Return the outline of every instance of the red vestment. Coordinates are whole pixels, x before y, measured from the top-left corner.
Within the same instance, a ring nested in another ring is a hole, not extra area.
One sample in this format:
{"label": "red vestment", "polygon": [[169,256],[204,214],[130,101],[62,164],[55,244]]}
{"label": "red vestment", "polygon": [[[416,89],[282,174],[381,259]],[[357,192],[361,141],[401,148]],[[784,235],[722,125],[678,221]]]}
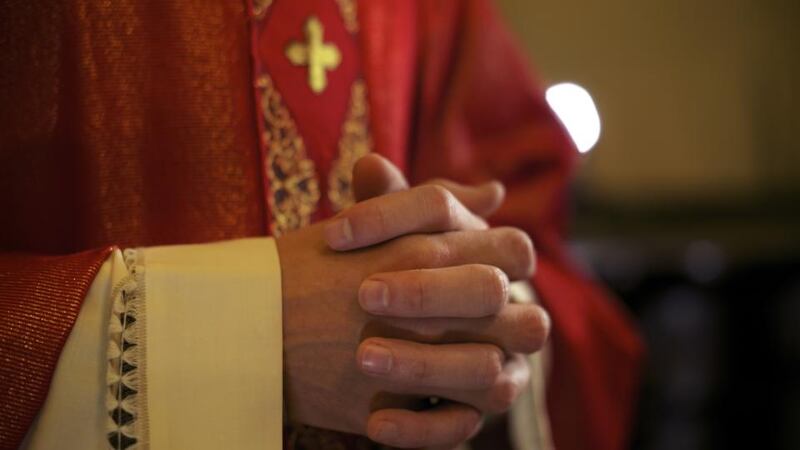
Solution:
{"label": "red vestment", "polygon": [[[271,140],[259,139],[269,118],[260,106],[259,73],[269,73],[295,121],[322,185],[337,156],[336,140],[346,113],[350,82],[363,77],[369,94],[369,120],[374,149],[399,165],[413,182],[441,176],[468,183],[497,178],[505,183],[509,196],[492,223],[519,227],[531,234],[537,248],[538,268],[533,283],[553,318],[553,369],[547,400],[558,449],[620,449],[626,444],[636,393],[642,346],[623,310],[597,286],[581,277],[563,251],[564,200],[568,178],[576,154],[567,135],[546,104],[541,91],[487,0],[361,0],[358,4],[358,31],[349,38],[331,0],[292,2],[277,0],[264,17],[257,17],[263,3],[174,0],[166,2],[68,0],[60,2],[10,0],[0,10],[0,261],[0,450],[17,448],[43,402],[59,353],[78,314],[88,286],[111,247],[193,243],[268,234],[275,218],[270,206],[276,203],[268,165]],[[288,40],[302,40],[299,18],[318,13],[343,55],[341,66],[329,72],[329,89],[319,98],[302,91],[305,72],[280,60]],[[321,193],[314,220],[330,214],[332,207],[326,191]]]}

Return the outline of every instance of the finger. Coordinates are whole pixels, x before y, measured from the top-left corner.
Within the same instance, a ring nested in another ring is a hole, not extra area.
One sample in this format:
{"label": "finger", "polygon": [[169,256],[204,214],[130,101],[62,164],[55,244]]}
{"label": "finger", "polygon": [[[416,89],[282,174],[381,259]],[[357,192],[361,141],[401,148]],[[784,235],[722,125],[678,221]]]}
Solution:
{"label": "finger", "polygon": [[519,354],[513,354],[505,363],[502,371],[492,386],[488,389],[478,392],[459,390],[446,390],[436,392],[437,396],[473,406],[484,414],[500,414],[508,411],[529,386],[531,373],[526,356]]}
{"label": "finger", "polygon": [[[390,193],[408,189],[409,185],[405,177],[399,169],[387,159],[377,154],[371,153],[359,159],[354,166],[352,185],[356,201],[362,201]],[[465,185],[450,180],[438,178],[427,181],[423,185],[438,185],[447,189],[473,213],[482,217],[487,217],[497,209],[501,204],[505,195],[504,185],[497,181],[492,181],[479,185]]]}
{"label": "finger", "polygon": [[446,319],[438,318],[418,319],[385,317],[367,324],[363,333],[364,337],[379,335],[395,339],[434,344],[480,343],[496,345],[508,354],[516,353],[531,354],[540,350],[546,343],[550,333],[551,324],[549,316],[543,308],[533,304],[507,304],[498,315],[483,318],[465,319]]}
{"label": "finger", "polygon": [[530,279],[535,269],[535,256],[532,242],[527,234],[515,228],[499,227],[487,230],[473,231],[459,231],[428,235],[416,235],[406,236],[388,244],[386,250],[396,256],[392,270],[410,270],[422,268],[433,268],[471,264],[483,264],[498,267],[513,281]]}
{"label": "finger", "polygon": [[[409,185],[405,177],[399,169],[387,159],[380,155],[374,153],[370,153],[359,159],[354,166],[352,185],[355,199],[358,202],[390,193],[408,189]],[[422,185],[438,185],[447,189],[472,212],[477,215],[486,218],[499,208],[505,196],[504,186],[498,181],[492,181],[479,185],[467,185],[440,178],[427,181]]]}
{"label": "finger", "polygon": [[472,407],[459,404],[446,404],[435,408],[418,412],[400,409],[386,409],[373,412],[368,418],[367,427],[367,436],[372,440],[382,444],[402,448],[412,448],[436,446],[455,446],[465,441],[478,431],[481,424],[481,415]]}
{"label": "finger", "polygon": [[390,319],[391,323],[397,324],[402,328],[406,322],[421,342],[442,343],[480,342],[495,345],[503,349],[507,354],[515,353],[532,354],[542,349],[548,340],[551,326],[550,317],[544,309],[534,304],[509,304],[498,314],[487,318],[469,319]]}
{"label": "finger", "polygon": [[467,185],[444,179],[433,179],[422,184],[427,185],[438,185],[447,189],[469,210],[480,217],[487,218],[501,206],[505,196],[505,187],[498,181],[492,181],[479,185]]}
{"label": "finger", "polygon": [[397,393],[429,393],[439,389],[474,390],[485,390],[492,386],[502,371],[505,356],[501,350],[494,345],[469,343],[461,344],[432,345],[396,339],[370,338],[359,344],[356,356],[359,367],[364,374],[392,383],[398,390],[391,390]]}
{"label": "finger", "polygon": [[387,159],[377,154],[371,153],[359,159],[355,164],[353,170],[352,186],[355,199],[358,202],[390,193],[408,189],[409,185],[401,171]]}
{"label": "finger", "polygon": [[375,274],[363,281],[359,290],[359,302],[363,309],[371,314],[398,317],[414,317],[421,318],[434,317],[473,318],[489,316],[498,313],[508,300],[509,280],[503,271],[496,267],[478,264],[432,269],[425,269]]}
{"label": "finger", "polygon": [[342,251],[365,247],[392,239],[399,236],[414,233],[427,233],[457,230],[480,230],[488,228],[486,222],[471,213],[447,190],[439,186],[428,185],[389,194],[361,202],[344,211],[324,227],[325,240],[332,249]]}

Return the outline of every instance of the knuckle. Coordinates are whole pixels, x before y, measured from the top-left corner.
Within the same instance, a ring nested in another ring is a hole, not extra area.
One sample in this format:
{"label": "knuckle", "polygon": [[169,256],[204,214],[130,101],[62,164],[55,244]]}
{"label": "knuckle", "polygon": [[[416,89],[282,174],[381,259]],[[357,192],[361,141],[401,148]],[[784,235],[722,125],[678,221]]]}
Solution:
{"label": "knuckle", "polygon": [[522,332],[518,334],[522,338],[520,344],[520,350],[524,353],[534,353],[542,349],[548,338],[550,329],[550,322],[546,312],[541,307],[534,305],[524,305],[521,315],[521,326]]}
{"label": "knuckle", "polygon": [[488,409],[490,413],[496,414],[508,411],[513,405],[518,395],[519,388],[511,379],[504,379],[496,384],[492,389],[489,395]]}
{"label": "knuckle", "polygon": [[539,332],[540,346],[541,347],[545,345],[549,339],[552,325],[550,317],[548,313],[544,308],[537,306],[537,309],[539,313],[540,319],[539,324],[540,322],[541,327]]}
{"label": "knuckle", "polygon": [[426,251],[429,238],[427,236],[419,235],[412,235],[410,236],[404,237],[397,241],[394,241],[398,248],[391,254],[397,254],[399,261],[407,261],[411,267],[420,267],[423,260],[422,252]]}
{"label": "knuckle", "polygon": [[418,251],[415,257],[416,262],[418,263],[417,267],[432,268],[447,266],[453,257],[451,247],[445,240],[438,237],[428,236],[422,236],[422,244],[418,247]]}
{"label": "knuckle", "polygon": [[485,310],[482,312],[487,315],[498,313],[506,303],[509,293],[509,282],[508,278],[504,272],[498,268],[491,266],[478,266],[479,276],[477,279],[483,279],[483,303]]}
{"label": "knuckle", "polygon": [[428,380],[430,376],[430,367],[428,363],[426,358],[420,357],[409,361],[409,368],[408,373],[411,380],[416,383],[422,383]]}
{"label": "knuckle", "polygon": [[447,229],[453,228],[457,220],[457,201],[452,193],[447,189],[440,185],[431,185],[426,187],[426,193],[431,209],[434,213],[434,223],[440,227]]}
{"label": "knuckle", "polygon": [[407,266],[415,268],[427,267],[427,264],[434,252],[434,248],[437,244],[432,236],[419,234],[403,237],[398,243],[397,251],[396,253],[400,261],[407,262]]}
{"label": "knuckle", "polygon": [[477,384],[479,388],[490,388],[496,381],[502,372],[503,368],[503,357],[502,353],[499,349],[496,348],[492,349],[488,349],[484,352],[481,367],[477,374]]}
{"label": "knuckle", "polygon": [[520,278],[526,278],[532,275],[534,266],[534,254],[532,241],[528,235],[522,230],[515,228],[507,228],[505,238],[511,249],[511,253],[515,258],[516,266],[520,272]]}

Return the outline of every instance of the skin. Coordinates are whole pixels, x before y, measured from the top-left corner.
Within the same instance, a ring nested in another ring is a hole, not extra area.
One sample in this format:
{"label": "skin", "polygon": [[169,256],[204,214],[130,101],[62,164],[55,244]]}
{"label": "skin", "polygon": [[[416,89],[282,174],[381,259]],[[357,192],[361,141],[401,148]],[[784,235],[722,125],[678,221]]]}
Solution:
{"label": "skin", "polygon": [[[502,202],[502,187],[495,183],[473,188],[442,180],[410,189],[399,171],[381,157],[369,156],[359,161],[354,171],[354,191],[360,202],[331,219],[288,234],[277,240],[282,269],[284,308],[284,343],[287,409],[291,420],[314,426],[366,435],[377,442],[402,448],[455,446],[478,432],[482,414],[505,412],[522,392],[531,375],[523,356],[540,350],[549,334],[549,318],[538,306],[508,304],[508,282],[530,278],[535,264],[531,241],[522,231],[511,228],[489,229],[483,217],[491,213]],[[433,396],[446,399],[436,406],[421,409],[421,400]]]}

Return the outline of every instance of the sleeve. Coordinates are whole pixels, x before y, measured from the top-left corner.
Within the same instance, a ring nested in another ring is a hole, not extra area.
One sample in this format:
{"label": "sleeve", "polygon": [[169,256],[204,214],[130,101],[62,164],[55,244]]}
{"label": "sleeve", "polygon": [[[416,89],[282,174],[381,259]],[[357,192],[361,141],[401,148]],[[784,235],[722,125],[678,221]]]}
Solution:
{"label": "sleeve", "polygon": [[207,449],[228,448],[247,449],[282,448],[282,310],[280,267],[273,238],[255,238],[209,244],[155,247],[113,252],[104,262],[89,289],[81,312],[59,359],[48,398],[28,436],[24,449],[68,448],[93,449],[169,449],[178,448]]}
{"label": "sleeve", "polygon": [[489,0],[441,1],[421,3],[421,81],[419,89],[416,143],[409,166],[413,183],[438,176],[470,184],[499,178],[507,188],[507,200],[492,220],[492,224],[520,227],[531,235],[537,250],[537,273],[531,281],[539,298],[552,317],[552,365],[547,391],[550,420],[555,447],[561,450],[589,448],[612,450],[625,448],[636,402],[643,345],[626,310],[603,289],[579,272],[566,254],[564,243],[568,182],[577,153],[564,128],[547,105],[541,88]]}
{"label": "sleeve", "polygon": [[5,450],[17,449],[45,400],[57,360],[79,313],[88,288],[112,248],[104,248],[85,252],[62,256],[47,256],[6,253],[0,254],[0,449]]}

